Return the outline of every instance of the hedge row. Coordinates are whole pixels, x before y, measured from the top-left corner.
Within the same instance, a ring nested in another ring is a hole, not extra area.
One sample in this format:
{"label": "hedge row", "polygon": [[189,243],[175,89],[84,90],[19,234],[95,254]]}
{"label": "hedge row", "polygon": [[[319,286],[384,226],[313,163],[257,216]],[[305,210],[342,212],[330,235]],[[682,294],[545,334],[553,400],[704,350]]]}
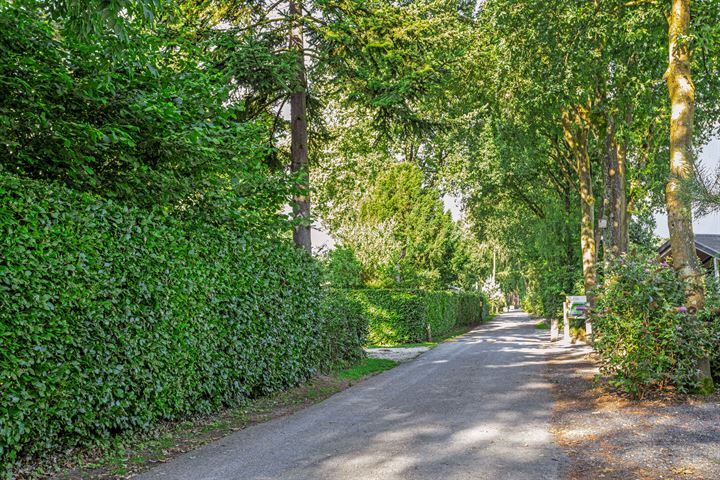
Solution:
{"label": "hedge row", "polygon": [[295,249],[287,238],[271,238],[201,225],[190,226],[159,212],[130,208],[56,186],[0,175],[0,465],[10,465],[18,456],[80,444],[89,444],[120,431],[146,428],[158,420],[214,410],[248,396],[263,394],[296,384],[327,365],[362,355],[365,325],[359,306],[334,295],[325,295],[319,285],[315,262]]}
{"label": "hedge row", "polygon": [[483,320],[483,311],[485,304],[481,295],[468,293],[457,293],[441,291],[374,289],[350,290],[349,296],[361,304],[369,323],[368,340],[370,344],[386,345],[421,342],[445,335],[458,325],[471,325],[479,323]]}

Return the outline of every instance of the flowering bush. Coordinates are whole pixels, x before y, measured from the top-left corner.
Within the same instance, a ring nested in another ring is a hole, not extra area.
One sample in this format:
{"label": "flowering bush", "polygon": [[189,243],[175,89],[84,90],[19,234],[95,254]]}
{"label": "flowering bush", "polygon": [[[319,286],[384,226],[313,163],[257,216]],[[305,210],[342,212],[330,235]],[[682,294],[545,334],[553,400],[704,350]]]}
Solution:
{"label": "flowering bush", "polygon": [[499,285],[492,278],[487,278],[481,287],[481,290],[485,296],[489,299],[491,306],[493,312],[496,313],[502,310],[506,305],[505,301],[505,297]]}
{"label": "flowering bush", "polygon": [[712,346],[710,351],[711,367],[714,378],[715,385],[720,385],[720,281],[713,279],[707,282],[705,305],[703,309],[699,314],[700,318],[708,324],[710,330]]}
{"label": "flowering bush", "polygon": [[599,291],[595,307],[589,314],[594,326],[594,345],[601,358],[601,371],[612,377],[611,383],[627,392],[641,397],[648,389],[672,386],[683,392],[698,387],[697,359],[709,355],[712,348],[712,337],[707,322],[703,321],[703,315],[690,315],[684,304],[683,285],[669,265],[646,258],[622,259],[607,271],[605,285]]}

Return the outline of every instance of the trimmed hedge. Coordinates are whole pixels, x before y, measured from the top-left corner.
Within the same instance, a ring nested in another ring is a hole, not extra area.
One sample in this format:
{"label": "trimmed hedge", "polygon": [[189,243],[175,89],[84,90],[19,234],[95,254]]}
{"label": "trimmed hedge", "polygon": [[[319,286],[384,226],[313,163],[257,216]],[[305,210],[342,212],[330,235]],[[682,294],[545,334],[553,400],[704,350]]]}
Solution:
{"label": "trimmed hedge", "polygon": [[130,208],[58,186],[0,175],[0,465],[11,465],[18,456],[81,444],[90,444],[120,431],[147,428],[156,420],[215,410],[246,397],[275,391],[298,383],[332,363],[361,355],[364,327],[357,305],[338,314],[338,298],[323,295],[315,262],[292,246],[288,238],[227,230],[217,226],[189,225],[160,212]]}
{"label": "trimmed hedge", "polygon": [[368,318],[364,313],[363,305],[342,289],[331,289],[326,291],[322,305],[322,313],[321,317],[324,321],[323,336],[322,342],[323,356],[328,366],[333,367],[346,365],[365,357],[365,353],[362,347],[367,343]]}
{"label": "trimmed hedge", "polygon": [[367,318],[369,326],[367,339],[370,344],[387,344],[408,343],[422,341],[427,338],[426,329],[426,316],[425,307],[421,297],[415,292],[399,290],[375,289],[349,290],[349,296],[361,304],[364,314]]}
{"label": "trimmed hedge", "polygon": [[368,340],[369,344],[386,345],[421,342],[447,334],[457,325],[470,325],[480,323],[483,319],[483,308],[485,303],[480,295],[469,293],[456,294],[451,292],[438,291],[378,289],[349,290],[348,295],[361,304],[369,323]]}
{"label": "trimmed hedge", "polygon": [[475,325],[489,318],[489,303],[483,295],[479,294],[465,292],[457,293],[458,305],[458,324],[463,325]]}

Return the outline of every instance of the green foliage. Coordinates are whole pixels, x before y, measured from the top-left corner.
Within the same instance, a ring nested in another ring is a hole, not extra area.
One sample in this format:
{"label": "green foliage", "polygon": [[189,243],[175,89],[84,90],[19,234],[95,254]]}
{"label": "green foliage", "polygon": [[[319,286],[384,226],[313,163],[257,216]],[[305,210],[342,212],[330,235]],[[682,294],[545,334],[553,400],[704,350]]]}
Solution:
{"label": "green foliage", "polygon": [[119,49],[114,32],[99,32],[90,40],[62,34],[63,20],[51,21],[42,11],[42,2],[24,0],[0,7],[0,143],[1,168],[13,174],[60,181],[77,190],[89,191],[130,204],[148,207],[160,204],[203,211],[207,192],[250,169],[272,152],[267,145],[267,126],[262,122],[239,122],[244,105],[229,102],[232,90],[225,72],[217,69],[206,45],[162,23],[151,31],[128,23],[125,30],[131,39]]}
{"label": "green foliage", "polygon": [[416,293],[410,291],[378,289],[364,289],[349,292],[349,295],[360,303],[369,322],[368,343],[381,345],[388,344],[410,343],[426,340],[427,336],[424,305],[420,296]]}
{"label": "green foliage", "polygon": [[444,122],[436,112],[446,107],[451,100],[453,82],[460,71],[471,39],[466,18],[468,6],[442,0],[419,0],[412,2],[368,2],[364,0],[333,1],[316,0],[312,3],[323,13],[323,19],[314,35],[327,50],[325,77],[318,80],[330,82],[329,88],[337,90],[338,85],[342,86],[346,102],[364,107],[369,113],[374,114],[373,122],[385,131],[414,132],[425,130]]}
{"label": "green foliage", "polygon": [[423,174],[419,167],[408,163],[400,163],[394,165],[378,176],[368,198],[362,204],[360,222],[386,230],[389,242],[378,245],[366,242],[361,238],[348,239],[363,255],[383,259],[373,272],[375,279],[380,285],[409,288],[420,287],[443,289],[455,278],[451,261],[456,249],[456,228],[449,213],[445,213],[437,191],[423,186]]}
{"label": "green foliage", "polygon": [[339,295],[323,298],[315,261],[293,248],[288,238],[260,229],[236,229],[217,224],[181,221],[159,209],[129,207],[55,185],[3,176],[0,180],[0,441],[0,460],[8,466],[20,455],[34,454],[60,447],[91,443],[120,431],[147,428],[155,421],[200,412],[209,412],[247,397],[275,391],[299,383],[318,370],[345,360],[359,357],[364,327],[358,308]]}
{"label": "green foliage", "polygon": [[459,321],[459,300],[453,292],[439,291],[432,292],[422,292],[422,295],[426,311],[426,322],[427,340],[431,341],[434,337],[443,335],[451,330]]}
{"label": "green foliage", "polygon": [[705,305],[699,314],[699,318],[703,320],[710,329],[711,341],[713,346],[710,349],[711,370],[716,385],[720,385],[720,281],[714,277],[708,280],[706,287]]}
{"label": "green foliage", "polygon": [[441,337],[451,331],[458,325],[469,325],[481,322],[484,303],[479,295],[468,293],[456,294],[451,292],[414,290],[363,289],[348,292],[350,296],[360,302],[369,321],[368,343],[375,345],[392,345],[414,343],[432,340],[433,337]]}
{"label": "green foliage", "polygon": [[583,290],[580,274],[578,268],[554,269],[547,268],[536,272],[531,271],[532,276],[528,286],[528,290],[523,300],[523,308],[528,312],[543,318],[562,318],[562,305],[566,295],[579,295]]}
{"label": "green foliage", "polygon": [[338,247],[327,253],[322,262],[324,279],[328,284],[334,288],[358,288],[362,286],[363,267],[351,249],[344,247]]}
{"label": "green foliage", "polygon": [[697,315],[690,315],[684,305],[684,286],[673,270],[665,264],[658,264],[649,257],[632,259],[627,258],[612,267],[607,274],[606,283],[599,293],[595,309],[590,314],[593,324],[594,346],[601,358],[602,372],[611,376],[611,382],[623,390],[641,397],[649,389],[673,386],[682,392],[698,388],[697,358],[709,355],[712,348],[712,339],[706,323]]}

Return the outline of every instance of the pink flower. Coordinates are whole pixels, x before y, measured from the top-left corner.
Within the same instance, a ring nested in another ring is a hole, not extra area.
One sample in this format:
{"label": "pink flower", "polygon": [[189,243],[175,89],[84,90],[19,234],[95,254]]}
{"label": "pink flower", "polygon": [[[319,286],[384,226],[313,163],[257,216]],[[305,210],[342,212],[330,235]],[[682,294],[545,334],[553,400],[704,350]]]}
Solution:
{"label": "pink flower", "polygon": [[688,309],[686,307],[682,306],[678,307],[677,306],[676,310],[678,313],[682,313],[684,314],[688,312]]}

